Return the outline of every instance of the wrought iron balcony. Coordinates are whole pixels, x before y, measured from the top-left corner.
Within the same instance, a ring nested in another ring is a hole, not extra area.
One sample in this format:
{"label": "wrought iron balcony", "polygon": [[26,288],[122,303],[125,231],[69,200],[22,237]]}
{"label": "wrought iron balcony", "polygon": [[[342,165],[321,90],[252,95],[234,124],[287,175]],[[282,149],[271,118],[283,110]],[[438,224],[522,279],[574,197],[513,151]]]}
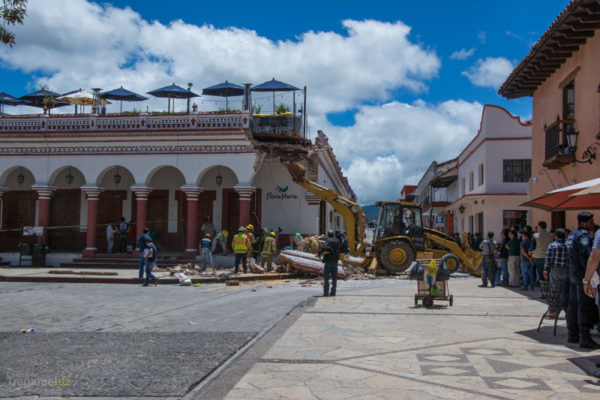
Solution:
{"label": "wrought iron balcony", "polygon": [[252,132],[257,139],[265,140],[274,139],[278,137],[294,137],[301,138],[300,132],[301,118],[290,113],[283,114],[268,115],[262,114],[256,114],[252,116],[251,127]]}
{"label": "wrought iron balcony", "polygon": [[566,138],[567,133],[575,129],[575,120],[561,120],[557,119],[555,122],[545,128],[545,160],[543,166],[549,169],[558,169],[572,162],[573,158],[569,150]]}

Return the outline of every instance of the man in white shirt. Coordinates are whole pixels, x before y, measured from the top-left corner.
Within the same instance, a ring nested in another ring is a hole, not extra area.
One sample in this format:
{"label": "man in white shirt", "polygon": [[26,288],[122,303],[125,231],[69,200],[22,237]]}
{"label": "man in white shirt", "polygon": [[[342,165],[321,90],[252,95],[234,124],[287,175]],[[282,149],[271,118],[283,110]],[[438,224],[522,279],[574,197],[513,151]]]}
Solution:
{"label": "man in white shirt", "polygon": [[112,221],[107,224],[106,230],[107,244],[107,253],[112,253],[114,241],[114,236],[116,231],[114,227],[113,228],[113,223]]}

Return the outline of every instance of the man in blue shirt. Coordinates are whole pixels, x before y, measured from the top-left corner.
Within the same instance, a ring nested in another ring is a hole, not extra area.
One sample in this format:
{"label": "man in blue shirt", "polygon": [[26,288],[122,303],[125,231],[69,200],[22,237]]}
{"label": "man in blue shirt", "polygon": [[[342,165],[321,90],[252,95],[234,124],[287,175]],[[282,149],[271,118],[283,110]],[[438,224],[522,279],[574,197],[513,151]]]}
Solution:
{"label": "man in blue shirt", "polygon": [[156,287],[157,285],[157,277],[152,274],[152,270],[156,262],[157,256],[157,248],[153,243],[151,239],[145,239],[145,249],[143,253],[145,261],[145,268],[146,274],[143,286],[148,286],[151,278]]}
{"label": "man in blue shirt", "polygon": [[145,265],[144,251],[146,247],[146,240],[151,240],[149,233],[150,232],[149,228],[144,228],[142,234],[138,237],[137,241],[137,245],[139,253],[139,279],[143,279],[144,275],[144,263]]}
{"label": "man in blue shirt", "polygon": [[200,243],[200,251],[202,256],[202,260],[203,266],[202,271],[206,270],[207,258],[212,269],[213,267],[213,262],[211,250],[212,246],[211,235],[207,233]]}
{"label": "man in blue shirt", "polygon": [[599,348],[600,345],[591,338],[590,331],[594,324],[597,313],[595,301],[585,294],[583,287],[587,262],[591,252],[591,239],[588,232],[594,227],[593,215],[586,211],[578,213],[578,227],[570,233],[566,241],[566,245],[568,249],[568,256],[570,265],[569,270],[569,301],[567,313],[568,343],[578,343],[581,348]]}
{"label": "man in blue shirt", "polygon": [[117,226],[118,230],[118,234],[119,252],[122,253],[126,253],[127,251],[127,234],[129,226],[124,217],[121,217],[121,219]]}

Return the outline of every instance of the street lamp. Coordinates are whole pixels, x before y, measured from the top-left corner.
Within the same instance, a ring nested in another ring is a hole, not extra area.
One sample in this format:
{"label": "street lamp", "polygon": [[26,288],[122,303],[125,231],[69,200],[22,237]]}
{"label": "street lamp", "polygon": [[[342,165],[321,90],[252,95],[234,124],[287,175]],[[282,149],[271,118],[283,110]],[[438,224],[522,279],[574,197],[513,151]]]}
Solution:
{"label": "street lamp", "polygon": [[216,177],[216,182],[217,186],[220,186],[222,184],[223,178],[220,173],[220,168],[219,166],[218,175]]}
{"label": "street lamp", "polygon": [[74,177],[71,173],[71,169],[69,166],[68,173],[65,178],[67,183],[69,186],[73,183]]}
{"label": "street lamp", "polygon": [[[190,99],[188,96],[187,101],[187,114],[191,113],[190,112]],[[193,85],[190,81],[188,84],[188,91],[192,92],[191,91],[191,88]]]}
{"label": "street lamp", "polygon": [[118,186],[121,181],[121,175],[119,175],[118,170],[118,166],[116,169],[116,173],[113,178],[114,179],[114,183]]}
{"label": "street lamp", "polygon": [[582,154],[582,159],[577,161],[576,156],[577,144],[579,132],[574,129],[574,127],[570,127],[565,134],[570,153],[573,159],[573,163],[587,163],[592,164],[596,157],[596,147],[600,145],[600,143],[594,143],[588,147]]}
{"label": "street lamp", "polygon": [[20,171],[18,175],[17,176],[17,182],[20,186],[21,185],[25,182],[24,181],[25,178],[22,172],[22,167],[20,167]]}

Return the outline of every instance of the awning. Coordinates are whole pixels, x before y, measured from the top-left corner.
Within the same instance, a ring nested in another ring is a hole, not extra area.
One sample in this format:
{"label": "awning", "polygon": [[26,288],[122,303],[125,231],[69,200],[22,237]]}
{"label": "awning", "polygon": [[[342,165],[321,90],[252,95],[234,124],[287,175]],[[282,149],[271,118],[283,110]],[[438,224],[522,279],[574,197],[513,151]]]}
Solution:
{"label": "awning", "polygon": [[586,209],[600,209],[600,205],[599,196],[589,195],[591,196],[571,196],[583,190],[600,184],[600,178],[596,178],[591,180],[568,186],[551,191],[542,196],[524,203],[519,206],[528,207],[532,207],[548,211]]}

